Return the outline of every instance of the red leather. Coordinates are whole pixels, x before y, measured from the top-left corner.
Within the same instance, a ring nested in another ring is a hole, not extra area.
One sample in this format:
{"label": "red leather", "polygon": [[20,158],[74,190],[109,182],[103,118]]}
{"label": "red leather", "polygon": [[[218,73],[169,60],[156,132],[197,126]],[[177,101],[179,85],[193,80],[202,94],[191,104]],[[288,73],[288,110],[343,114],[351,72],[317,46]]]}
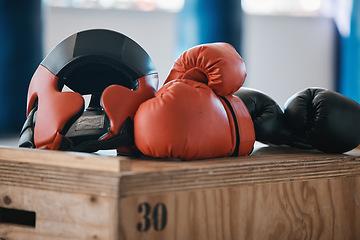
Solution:
{"label": "red leather", "polygon": [[141,104],[134,118],[135,139],[135,143],[139,150],[146,155],[155,157],[166,158],[177,158],[185,160],[211,158],[231,155],[235,145],[227,113],[224,108],[222,103],[212,90],[206,85],[202,83],[190,80],[175,80],[165,85],[156,93],[155,97]]}
{"label": "red leather", "polygon": [[100,139],[103,140],[111,138],[118,135],[125,120],[129,117],[133,119],[136,111],[141,103],[153,97],[154,97],[158,84],[158,74],[151,74],[138,79],[139,85],[136,90],[132,90],[122,86],[118,85],[113,85],[106,88],[103,92],[101,99],[102,106],[104,110],[109,118],[110,122],[110,128],[107,134]]}
{"label": "red leather", "polygon": [[[82,113],[84,108],[84,99],[79,93],[73,92],[60,92],[58,88],[58,78],[41,64],[36,71],[29,86],[28,97],[28,103],[27,114],[29,114],[36,100],[38,101],[38,106],[36,122],[34,132],[34,143],[36,148],[49,149],[54,150],[59,149],[64,139],[62,131],[66,124],[70,124],[76,120],[76,116]],[[137,109],[141,103],[150,98],[154,97],[158,84],[158,74],[151,74],[138,79],[139,85],[135,91],[119,85],[112,85],[105,89],[102,95],[101,101],[104,110],[108,116],[110,121],[110,128],[108,133],[99,140],[103,140],[111,138],[118,135],[124,122],[128,117],[133,118]]]}
{"label": "red leather", "polygon": [[243,84],[246,77],[246,70],[244,62],[240,55],[237,52],[230,44],[224,43],[211,43],[197,46],[185,51],[175,62],[165,82],[165,83],[177,79],[189,79],[202,82],[208,85],[218,95],[224,96],[234,94]]}
{"label": "red leather", "polygon": [[[231,105],[232,109],[235,113],[236,119],[233,119],[230,124],[235,121],[237,122],[239,138],[240,142],[239,143],[239,148],[237,154],[238,156],[247,155],[251,153],[252,152],[255,141],[255,132],[253,122],[251,116],[242,100],[236,96],[232,96],[228,95],[230,96],[225,96],[225,97]],[[234,131],[237,129],[233,129]]]}
{"label": "red leather", "polygon": [[51,149],[59,149],[63,139],[61,132],[66,123],[75,115],[82,112],[84,107],[84,100],[80,94],[73,92],[60,92],[58,89],[58,78],[47,69],[41,65],[40,65],[36,71],[31,81],[28,92],[28,100],[27,115],[31,111],[36,100],[38,101],[38,109],[35,128],[34,131],[34,143],[36,148]]}
{"label": "red leather", "polygon": [[141,104],[134,118],[135,144],[141,152],[148,156],[164,158],[176,158],[187,160],[246,155],[251,153],[255,140],[255,132],[251,117],[246,107],[240,98],[231,95],[242,86],[246,76],[245,66],[243,60],[231,45],[224,43],[216,43],[197,46],[183,53],[176,61],[163,87],[156,93],[155,97]]}

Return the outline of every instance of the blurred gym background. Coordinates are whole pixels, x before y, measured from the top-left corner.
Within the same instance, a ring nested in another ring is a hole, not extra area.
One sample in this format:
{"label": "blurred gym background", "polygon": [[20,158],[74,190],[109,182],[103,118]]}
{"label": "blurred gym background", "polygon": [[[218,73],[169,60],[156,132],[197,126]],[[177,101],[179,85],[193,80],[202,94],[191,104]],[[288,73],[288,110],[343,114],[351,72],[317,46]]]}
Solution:
{"label": "blurred gym background", "polygon": [[359,66],[360,56],[360,4],[358,0],[42,0],[5,0],[0,2],[0,100],[2,105],[0,111],[0,139],[17,137],[25,120],[27,88],[33,73],[43,58],[61,41],[73,33],[87,29],[104,28],[118,31],[130,37],[140,44],[151,56],[159,72],[162,85],[174,61],[183,51],[198,44],[221,41],[231,43],[245,60],[248,75],[245,86],[261,90],[275,99],[282,107],[289,96],[307,87],[321,87],[337,91],[359,102],[360,98],[360,70]]}

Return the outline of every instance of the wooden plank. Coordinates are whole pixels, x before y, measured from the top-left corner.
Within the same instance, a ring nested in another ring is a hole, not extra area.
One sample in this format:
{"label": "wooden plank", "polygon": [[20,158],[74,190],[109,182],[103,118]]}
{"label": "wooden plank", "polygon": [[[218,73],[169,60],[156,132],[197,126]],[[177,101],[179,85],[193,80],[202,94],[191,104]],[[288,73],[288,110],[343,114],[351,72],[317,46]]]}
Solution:
{"label": "wooden plank", "polygon": [[[244,185],[235,187],[228,187],[205,189],[123,197],[120,201],[120,239],[175,239],[201,240],[244,239],[345,239],[360,239],[360,181],[359,177],[343,177],[339,178],[267,184]],[[162,216],[162,209],[155,206],[166,206],[166,217]],[[164,220],[166,218],[166,224],[163,229],[159,228]],[[145,204],[150,207],[147,213],[144,209]]]}
{"label": "wooden plank", "polygon": [[131,171],[133,174],[149,172],[156,172],[176,170],[199,169],[206,167],[214,167],[232,165],[255,165],[266,163],[280,164],[290,162],[302,160],[307,161],[319,159],[348,158],[351,156],[358,158],[360,155],[360,149],[356,149],[345,154],[327,154],[314,150],[308,150],[284,147],[266,147],[268,146],[259,148],[249,156],[222,158],[217,158],[204,160],[184,161],[177,160],[144,158],[145,159],[132,159],[128,171]]}
{"label": "wooden plank", "polygon": [[0,185],[0,206],[7,209],[17,209],[29,211],[36,213],[36,221],[35,226],[25,226],[14,223],[10,224],[1,222],[7,220],[0,218],[0,239],[13,240],[27,240],[31,239],[42,240],[46,240],[50,239],[54,240],[67,239],[81,240],[90,239],[117,239],[117,221],[118,213],[117,202],[115,198],[106,197],[75,193],[68,193],[60,191],[53,191],[43,190],[13,186]]}
{"label": "wooden plank", "polygon": [[67,152],[30,149],[8,148],[0,148],[0,184],[38,189],[75,193],[80,193],[103,196],[108,196],[117,197],[119,194],[119,184],[121,171],[128,169],[130,159],[122,157],[115,157],[101,156],[94,154]]}
{"label": "wooden plank", "polygon": [[[275,154],[276,153],[264,153],[258,152],[251,156],[236,158],[229,158],[188,162],[173,162],[134,160],[131,165],[132,171],[122,173],[121,187],[121,196],[137,195],[161,192],[174,191],[233,186],[248,184],[257,184],[299,181],[307,181],[325,178],[330,178],[346,176],[356,176],[360,175],[360,159],[359,155],[335,154],[327,154],[311,151],[292,151]],[[271,151],[271,149],[266,148],[265,151]]]}
{"label": "wooden plank", "polygon": [[19,163],[28,163],[37,165],[57,167],[62,167],[76,169],[118,173],[122,171],[127,171],[129,167],[129,158],[117,156],[112,157],[90,153],[55,151],[34,149],[18,148],[0,147],[0,161],[12,162]]}
{"label": "wooden plank", "polygon": [[[119,194],[123,196],[172,191],[180,191],[201,188],[208,188],[232,186],[256,183],[256,184],[282,182],[311,180],[312,179],[360,175],[360,156],[355,154],[325,154],[314,151],[295,150],[288,148],[264,148],[256,151],[250,156],[235,158],[227,158],[203,160],[186,162],[182,161],[134,159],[122,157],[99,156],[95,154],[82,154],[40,150],[14,149],[0,149],[0,181],[4,184],[31,187],[52,190],[98,194],[115,197]],[[118,190],[120,184],[121,191]]]}
{"label": "wooden plank", "polygon": [[0,184],[12,186],[19,186],[37,189],[52,190],[54,191],[80,193],[96,195],[117,197],[119,193],[120,174],[101,172],[97,172],[86,170],[64,168],[38,165],[27,163],[17,163],[1,161],[0,164]]}

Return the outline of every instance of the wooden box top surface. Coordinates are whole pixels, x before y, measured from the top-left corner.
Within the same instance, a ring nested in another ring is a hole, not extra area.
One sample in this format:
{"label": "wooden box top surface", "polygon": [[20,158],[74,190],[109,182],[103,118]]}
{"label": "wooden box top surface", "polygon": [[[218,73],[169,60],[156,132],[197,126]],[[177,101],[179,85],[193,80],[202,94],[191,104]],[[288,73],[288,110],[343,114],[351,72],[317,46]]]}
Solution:
{"label": "wooden box top surface", "polygon": [[112,173],[120,173],[131,172],[134,174],[148,172],[169,171],[173,170],[203,168],[237,165],[257,166],[260,164],[280,164],[292,162],[311,162],[320,160],[341,159],[360,159],[360,147],[349,152],[342,154],[328,154],[312,150],[307,150],[284,147],[277,147],[261,146],[256,148],[251,155],[247,156],[208,159],[202,160],[184,161],[172,159],[131,158],[133,157],[119,156],[112,152],[88,153],[55,151],[6,147],[0,146],[0,162],[26,163],[47,166],[84,170],[102,171]]}
{"label": "wooden box top surface", "polygon": [[308,180],[324,178],[360,176],[360,149],[356,149],[345,154],[326,154],[316,151],[282,147],[272,147],[262,146],[255,149],[251,156],[222,158],[192,161],[167,160],[163,159],[138,159],[121,156],[111,156],[107,155],[43,150],[0,147],[0,184],[12,184],[31,187],[40,187],[50,189],[62,189],[62,190],[114,196],[123,196],[172,191],[231,186],[242,184],[258,184]]}

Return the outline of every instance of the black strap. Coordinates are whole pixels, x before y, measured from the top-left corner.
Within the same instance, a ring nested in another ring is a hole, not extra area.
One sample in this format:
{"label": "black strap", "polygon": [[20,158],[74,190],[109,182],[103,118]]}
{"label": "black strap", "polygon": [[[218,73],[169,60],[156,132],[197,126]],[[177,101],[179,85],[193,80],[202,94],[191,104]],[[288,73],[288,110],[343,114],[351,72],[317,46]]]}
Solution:
{"label": "black strap", "polygon": [[37,106],[35,106],[30,112],[24,124],[20,133],[20,136],[18,146],[21,147],[31,148],[35,148],[34,139],[34,129],[36,118]]}
{"label": "black strap", "polygon": [[223,96],[219,96],[226,104],[228,107],[232,115],[234,122],[235,129],[236,135],[236,142],[234,151],[231,156],[238,156],[240,141],[239,127],[237,123],[237,120],[236,115],[232,107],[230,102],[224,97]]}

